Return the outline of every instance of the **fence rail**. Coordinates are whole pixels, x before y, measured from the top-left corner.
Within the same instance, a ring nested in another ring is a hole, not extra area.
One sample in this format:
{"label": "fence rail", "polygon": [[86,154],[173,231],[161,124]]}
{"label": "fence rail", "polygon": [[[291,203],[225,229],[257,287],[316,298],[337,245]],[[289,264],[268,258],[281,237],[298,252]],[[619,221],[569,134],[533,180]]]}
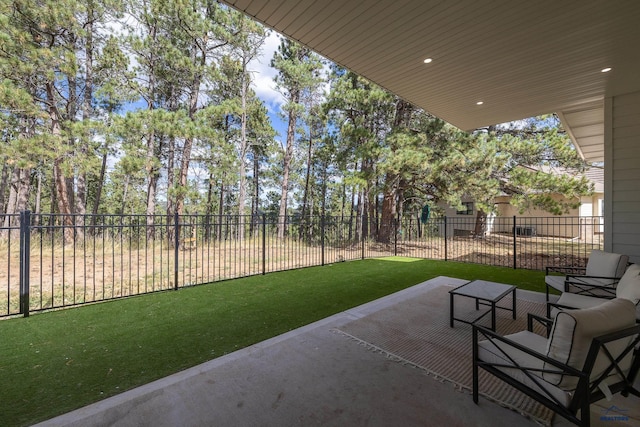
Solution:
{"label": "fence rail", "polygon": [[176,215],[172,216],[120,215],[81,215],[33,214],[27,211],[16,215],[7,215],[0,232],[0,317],[27,315],[31,312],[52,309],[278,271],[352,260],[394,255],[485,264],[517,268],[542,269],[547,265],[566,266],[584,266],[591,250],[602,248],[602,217],[583,217],[505,217],[491,218],[479,228],[477,218],[432,218],[423,223],[417,215],[406,215],[401,219],[382,224],[356,217],[319,216],[304,218],[297,217]]}

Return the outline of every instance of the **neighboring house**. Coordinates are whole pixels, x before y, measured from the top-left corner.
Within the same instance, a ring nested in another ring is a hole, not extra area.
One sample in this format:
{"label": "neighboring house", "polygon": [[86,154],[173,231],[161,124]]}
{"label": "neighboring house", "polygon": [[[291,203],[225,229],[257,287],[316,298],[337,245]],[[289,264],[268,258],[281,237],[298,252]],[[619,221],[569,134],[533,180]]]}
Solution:
{"label": "neighboring house", "polygon": [[[494,214],[487,217],[486,234],[497,233],[513,233],[513,216],[517,217],[516,233],[525,236],[531,236],[535,235],[585,239],[604,232],[603,214],[604,210],[604,174],[602,168],[591,168],[584,175],[590,180],[594,187],[594,192],[591,196],[581,197],[579,208],[573,209],[567,213],[559,216],[537,208],[532,208],[520,213],[518,209],[509,203],[512,196],[504,195],[496,197],[494,201],[496,209]],[[462,198],[462,209],[441,205],[448,220],[447,231],[448,236],[460,236],[472,234],[476,228],[477,208],[475,201],[470,198]],[[563,196],[556,194],[557,200],[562,200]]]}

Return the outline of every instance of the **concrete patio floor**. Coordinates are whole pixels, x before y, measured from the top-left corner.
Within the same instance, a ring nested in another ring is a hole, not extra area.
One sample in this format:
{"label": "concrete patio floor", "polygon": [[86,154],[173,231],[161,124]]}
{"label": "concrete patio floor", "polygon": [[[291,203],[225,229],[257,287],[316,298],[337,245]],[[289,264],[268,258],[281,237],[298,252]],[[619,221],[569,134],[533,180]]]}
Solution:
{"label": "concrete patio floor", "polygon": [[[38,426],[268,426],[426,426],[533,426],[537,424],[513,411],[481,398],[479,405],[474,404],[470,394],[456,390],[452,384],[439,381],[422,370],[396,362],[332,331],[336,327],[444,284],[453,285],[464,283],[458,279],[440,277],[325,319],[140,387],[39,424]],[[640,400],[631,397],[592,408],[592,425],[617,426],[640,425]],[[616,404],[628,410],[629,422],[611,421],[598,421],[604,409]],[[519,290],[519,298],[544,299],[543,295]],[[571,425],[563,420],[554,420],[554,426]]]}

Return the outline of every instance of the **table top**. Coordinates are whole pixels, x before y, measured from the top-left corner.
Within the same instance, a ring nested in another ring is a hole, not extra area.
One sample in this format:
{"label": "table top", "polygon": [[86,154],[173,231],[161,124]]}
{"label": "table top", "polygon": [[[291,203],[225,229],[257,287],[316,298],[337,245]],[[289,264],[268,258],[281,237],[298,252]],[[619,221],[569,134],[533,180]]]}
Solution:
{"label": "table top", "polygon": [[475,280],[449,291],[449,293],[459,295],[482,299],[483,300],[496,302],[513,290],[516,286],[481,280]]}

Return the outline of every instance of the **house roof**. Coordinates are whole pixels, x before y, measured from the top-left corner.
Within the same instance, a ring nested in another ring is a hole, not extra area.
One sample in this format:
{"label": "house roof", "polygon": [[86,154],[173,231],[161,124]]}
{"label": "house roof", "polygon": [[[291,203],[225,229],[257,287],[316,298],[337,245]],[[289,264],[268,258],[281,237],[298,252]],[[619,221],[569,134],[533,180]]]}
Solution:
{"label": "house roof", "polygon": [[597,193],[604,193],[604,168],[590,168],[585,171],[584,175],[594,184],[594,191]]}
{"label": "house roof", "polygon": [[[382,86],[418,106],[462,129],[468,130],[546,113],[557,112],[583,156],[590,161],[603,161],[604,97],[640,91],[640,48],[640,3],[636,0],[455,0],[269,0],[224,0],[230,5],[325,56]],[[600,72],[606,68],[613,68],[609,73]]]}
{"label": "house roof", "polygon": [[593,185],[594,193],[604,193],[604,169],[601,167],[592,167],[588,168],[583,172],[578,172],[574,170],[557,167],[542,166],[538,167],[524,166],[519,166],[527,169],[540,171],[548,174],[557,175],[584,176]]}

